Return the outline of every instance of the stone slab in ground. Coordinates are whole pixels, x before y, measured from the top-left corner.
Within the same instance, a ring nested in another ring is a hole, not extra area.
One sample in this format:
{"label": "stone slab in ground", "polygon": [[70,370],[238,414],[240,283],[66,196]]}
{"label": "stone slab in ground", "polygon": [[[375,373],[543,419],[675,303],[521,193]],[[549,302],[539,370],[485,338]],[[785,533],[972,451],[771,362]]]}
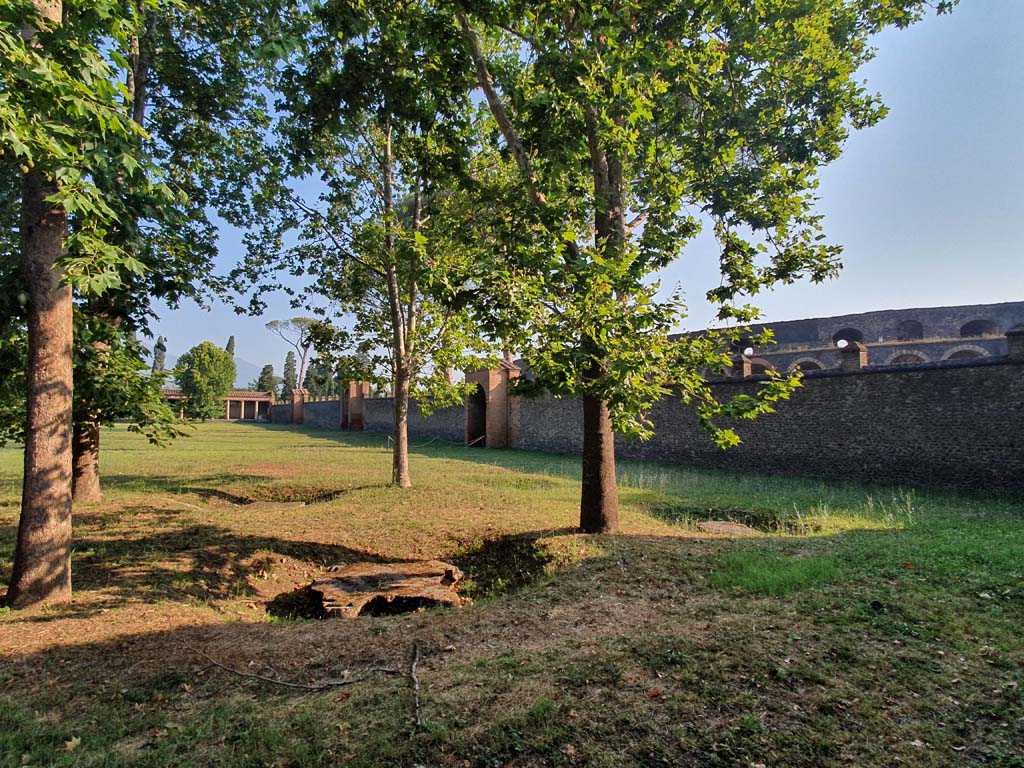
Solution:
{"label": "stone slab in ground", "polygon": [[710,533],[733,536],[755,536],[760,535],[759,531],[743,524],[729,521],[706,521],[696,524],[700,530]]}
{"label": "stone slab in ground", "polygon": [[453,565],[438,560],[392,563],[360,563],[332,568],[329,575],[314,582],[310,587],[313,592],[322,595],[325,614],[354,618],[365,613],[398,613],[436,605],[447,605],[459,607],[471,601],[458,595],[458,588],[463,579],[463,572]]}

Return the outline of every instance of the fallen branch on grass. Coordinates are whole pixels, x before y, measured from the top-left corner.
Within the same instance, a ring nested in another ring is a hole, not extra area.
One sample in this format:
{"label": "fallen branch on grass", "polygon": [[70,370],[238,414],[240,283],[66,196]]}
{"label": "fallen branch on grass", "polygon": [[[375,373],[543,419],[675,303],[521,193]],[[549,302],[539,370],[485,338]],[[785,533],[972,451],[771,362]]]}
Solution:
{"label": "fallen branch on grass", "polygon": [[175,504],[203,512],[208,511],[209,508],[200,507],[200,506],[167,497],[160,497],[160,500]]}
{"label": "fallen branch on grass", "polygon": [[410,670],[410,675],[413,682],[414,702],[414,724],[417,729],[422,728],[420,693],[420,683],[416,673],[416,669],[420,660],[420,652],[418,644],[414,642],[414,654]]}
{"label": "fallen branch on grass", "polygon": [[376,672],[384,674],[399,674],[399,670],[389,668],[375,667],[364,670],[367,675],[355,678],[346,677],[342,680],[332,680],[314,684],[299,683],[281,680],[258,674],[245,672],[226,665],[218,661],[204,652],[187,644],[183,646],[193,653],[205,659],[216,667],[243,678],[247,678],[308,692],[317,692],[350,685],[365,680],[368,675]]}

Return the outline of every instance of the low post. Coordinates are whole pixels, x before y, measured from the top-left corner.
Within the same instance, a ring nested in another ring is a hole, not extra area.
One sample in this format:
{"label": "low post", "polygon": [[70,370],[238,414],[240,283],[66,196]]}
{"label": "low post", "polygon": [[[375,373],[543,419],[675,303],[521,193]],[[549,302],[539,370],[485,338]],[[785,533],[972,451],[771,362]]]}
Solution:
{"label": "low post", "polygon": [[746,378],[751,376],[752,366],[750,358],[745,355],[742,354],[733,356],[732,361],[732,369],[731,376],[735,378]]}
{"label": "low post", "polygon": [[1008,359],[1019,361],[1024,361],[1024,324],[1012,327],[1006,334],[1008,354]]}
{"label": "low post", "polygon": [[858,371],[868,366],[868,351],[865,345],[859,342],[850,341],[846,346],[839,349],[840,357],[840,366],[843,371]]}
{"label": "low post", "polygon": [[365,427],[365,400],[369,397],[370,391],[370,384],[367,382],[351,382],[349,386],[348,409],[348,428],[353,431],[362,431]]}
{"label": "low post", "polygon": [[301,388],[297,388],[292,391],[292,424],[304,424],[304,406],[308,390]]}

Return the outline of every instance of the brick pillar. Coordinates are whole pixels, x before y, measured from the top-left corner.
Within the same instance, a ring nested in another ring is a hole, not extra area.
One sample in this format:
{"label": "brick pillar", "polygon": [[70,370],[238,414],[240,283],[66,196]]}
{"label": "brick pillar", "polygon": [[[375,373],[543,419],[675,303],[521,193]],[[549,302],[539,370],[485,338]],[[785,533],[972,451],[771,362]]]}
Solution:
{"label": "brick pillar", "polygon": [[840,361],[840,366],[843,371],[858,371],[868,366],[868,350],[862,343],[850,341],[847,346],[839,349]]}
{"label": "brick pillar", "polygon": [[370,384],[367,382],[350,382],[347,395],[348,397],[348,415],[347,428],[354,431],[361,431],[365,429],[365,400],[369,397],[370,391]]}
{"label": "brick pillar", "polygon": [[1006,333],[1008,353],[1009,359],[1013,360],[1024,361],[1024,324],[1012,328]]}
{"label": "brick pillar", "polygon": [[746,378],[750,376],[752,368],[751,361],[747,356],[742,354],[732,357],[732,370],[731,375],[736,378]]}
{"label": "brick pillar", "polygon": [[304,424],[304,405],[308,394],[308,390],[301,388],[295,388],[292,393],[292,415],[291,424]]}
{"label": "brick pillar", "polygon": [[231,399],[225,399],[225,419],[230,421],[230,411]]}
{"label": "brick pillar", "polygon": [[521,375],[520,369],[513,363],[503,362],[498,369],[466,370],[465,381],[477,387],[477,391],[466,399],[466,426],[465,431],[466,443],[491,448],[517,447],[519,440],[519,401],[508,394],[508,383]]}

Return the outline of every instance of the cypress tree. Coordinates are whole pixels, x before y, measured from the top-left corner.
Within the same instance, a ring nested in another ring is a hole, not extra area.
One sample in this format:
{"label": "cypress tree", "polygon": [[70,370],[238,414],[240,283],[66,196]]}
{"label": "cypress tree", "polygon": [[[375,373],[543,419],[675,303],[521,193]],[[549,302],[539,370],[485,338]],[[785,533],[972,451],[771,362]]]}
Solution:
{"label": "cypress tree", "polygon": [[297,384],[297,380],[296,357],[293,351],[289,351],[286,356],[283,375],[284,379],[282,387],[282,399],[290,399],[293,391]]}
{"label": "cypress tree", "polygon": [[164,337],[158,336],[157,340],[154,346],[153,353],[153,359],[152,372],[155,374],[161,373],[165,370],[166,352],[166,345]]}

